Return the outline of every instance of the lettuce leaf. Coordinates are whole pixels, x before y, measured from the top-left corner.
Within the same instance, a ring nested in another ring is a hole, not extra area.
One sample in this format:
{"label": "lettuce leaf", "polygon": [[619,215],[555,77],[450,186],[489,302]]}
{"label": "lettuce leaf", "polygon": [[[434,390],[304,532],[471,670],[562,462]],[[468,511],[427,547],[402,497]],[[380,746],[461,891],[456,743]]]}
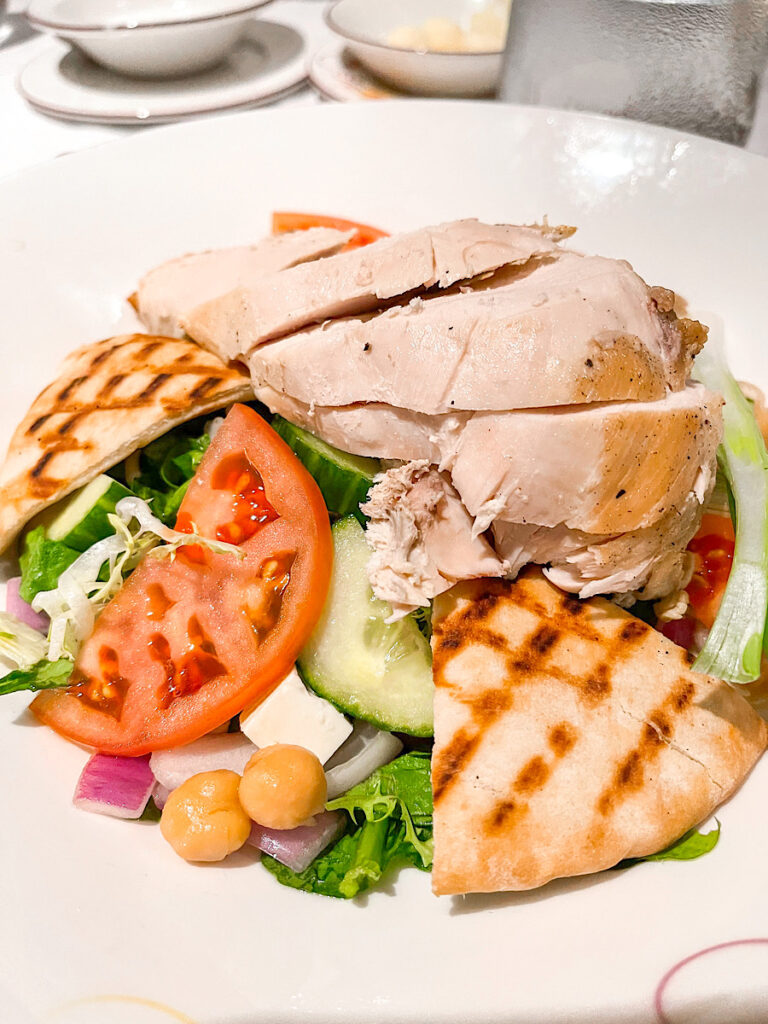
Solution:
{"label": "lettuce leaf", "polygon": [[328,802],[327,809],[346,809],[350,819],[347,833],[302,872],[296,873],[268,856],[262,857],[262,863],[280,883],[301,890],[338,898],[350,899],[375,886],[393,866],[411,865],[425,871],[431,867],[433,850],[432,831],[432,806],[429,754],[409,753],[380,768],[367,779],[336,800]]}
{"label": "lettuce leaf", "polygon": [[719,820],[716,820],[716,826],[707,833],[701,832],[694,828],[685,833],[682,837],[663,850],[641,858],[631,858],[620,862],[616,868],[626,868],[642,862],[654,861],[678,860],[682,861],[696,859],[712,851],[716,846],[720,838],[721,826]]}
{"label": "lettuce leaf", "polygon": [[79,556],[80,552],[70,548],[63,543],[46,538],[44,526],[38,526],[26,534],[21,543],[21,550],[19,558],[21,573],[20,596],[30,604],[37,593],[54,589],[57,585],[60,576]]}
{"label": "lettuce leaf", "polygon": [[60,687],[67,685],[74,667],[73,662],[68,659],[64,658],[53,662],[45,660],[39,662],[28,670],[14,670],[0,679],[0,695],[24,690],[37,691],[44,689]]}
{"label": "lettuce leaf", "polygon": [[177,513],[191,479],[194,475],[210,442],[201,419],[181,426],[154,441],[130,459],[132,467],[138,466],[138,474],[128,473],[128,461],[114,474],[124,480],[135,494],[150,503],[154,514],[166,525],[174,526]]}

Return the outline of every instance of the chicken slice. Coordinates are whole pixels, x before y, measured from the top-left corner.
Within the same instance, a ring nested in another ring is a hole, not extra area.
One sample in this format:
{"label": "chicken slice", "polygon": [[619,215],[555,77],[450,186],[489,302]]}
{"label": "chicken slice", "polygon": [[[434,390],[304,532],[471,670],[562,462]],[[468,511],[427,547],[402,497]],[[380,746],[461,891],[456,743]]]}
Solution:
{"label": "chicken slice", "polygon": [[654,600],[686,585],[690,576],[691,562],[685,548],[696,532],[701,520],[702,506],[694,494],[690,493],[679,507],[672,507],[651,526],[617,535],[596,535],[569,529],[562,524],[552,527],[496,521],[493,525],[494,546],[498,556],[509,564],[508,576],[514,576],[528,563],[545,565],[544,574],[561,589],[588,598],[598,594],[625,594],[646,600]]}
{"label": "chicken slice", "polygon": [[657,402],[628,402],[500,414],[478,413],[469,420],[462,433],[451,470],[453,483],[481,531],[496,519],[554,527],[560,524],[594,534],[617,534],[651,525],[673,507],[681,507],[690,491],[702,501],[714,478],[716,449],[722,434],[721,398],[696,383]]}
{"label": "chicken slice", "polygon": [[[168,261],[148,272],[139,283],[136,296],[137,313],[150,333],[182,337],[181,319],[196,306],[269,274],[334,253],[349,241],[353,233],[327,228],[313,228],[269,237],[254,245],[226,248],[191,254]],[[214,346],[211,350],[218,354]]]}
{"label": "chicken slice", "polygon": [[475,220],[461,220],[382,239],[370,245],[314,263],[296,267],[247,283],[241,288],[193,310],[184,322],[189,335],[206,347],[231,359],[266,341],[328,318],[362,313],[379,308],[384,301],[435,286],[443,289],[457,282],[470,279],[509,264],[521,264],[536,256],[555,254],[560,250],[543,232],[533,228],[508,225],[487,225]]}
{"label": "chicken slice", "polygon": [[504,574],[505,568],[484,538],[473,536],[471,520],[456,493],[444,475],[431,468],[427,460],[418,460],[389,470],[379,478],[361,509],[370,519],[365,536],[373,552],[368,565],[368,574],[375,595],[391,604],[394,618],[399,618],[452,587],[457,581],[477,577],[497,577]]}
{"label": "chicken slice", "polygon": [[342,407],[308,405],[265,386],[255,392],[256,398],[273,412],[318,436],[330,444],[352,454],[385,459],[411,460],[424,459],[444,469],[457,449],[460,433],[472,414],[465,412],[434,416],[427,416],[379,403],[363,403]]}
{"label": "chicken slice", "polygon": [[676,320],[671,310],[660,311],[659,298],[669,293],[651,291],[626,262],[562,252],[558,258],[523,268],[509,283],[412,301],[370,317],[335,320],[254,349],[248,360],[255,387],[267,385],[309,405],[344,406],[360,402],[380,402],[428,414],[473,410],[509,410],[618,400],[655,401],[684,386],[693,356],[703,343],[705,329],[693,322]]}

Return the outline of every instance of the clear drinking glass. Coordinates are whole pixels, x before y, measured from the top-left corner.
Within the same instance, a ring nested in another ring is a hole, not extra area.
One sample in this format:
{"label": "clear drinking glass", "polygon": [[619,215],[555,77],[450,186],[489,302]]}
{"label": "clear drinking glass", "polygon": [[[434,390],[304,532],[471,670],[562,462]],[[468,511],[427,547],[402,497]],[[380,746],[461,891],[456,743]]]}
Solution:
{"label": "clear drinking glass", "polygon": [[752,124],[757,94],[768,54],[768,0],[514,0],[499,97],[506,101],[599,112],[661,124],[743,145]]}

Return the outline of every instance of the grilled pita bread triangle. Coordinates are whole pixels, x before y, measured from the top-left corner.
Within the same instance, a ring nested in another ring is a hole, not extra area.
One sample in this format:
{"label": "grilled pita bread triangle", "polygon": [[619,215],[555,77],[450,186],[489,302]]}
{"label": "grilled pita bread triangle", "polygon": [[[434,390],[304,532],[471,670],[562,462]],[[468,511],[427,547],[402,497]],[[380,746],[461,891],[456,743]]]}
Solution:
{"label": "grilled pita bread triangle", "polygon": [[514,581],[478,580],[461,584],[436,599],[434,613],[435,743],[432,767],[435,853],[432,888],[439,894],[533,889],[554,878],[601,871],[628,857],[641,857],[661,850],[704,819],[739,786],[766,747],[766,725],[742,696],[726,683],[690,670],[690,655],[631,614],[600,598],[580,601],[552,586],[536,569]]}
{"label": "grilled pita bread triangle", "polygon": [[14,434],[0,472],[0,552],[6,549],[19,531],[32,517],[177,425],[205,413],[253,396],[250,380],[242,370],[227,365],[189,341],[149,335],[135,334],[111,338],[79,349],[65,359],[57,379],[38,395]]}

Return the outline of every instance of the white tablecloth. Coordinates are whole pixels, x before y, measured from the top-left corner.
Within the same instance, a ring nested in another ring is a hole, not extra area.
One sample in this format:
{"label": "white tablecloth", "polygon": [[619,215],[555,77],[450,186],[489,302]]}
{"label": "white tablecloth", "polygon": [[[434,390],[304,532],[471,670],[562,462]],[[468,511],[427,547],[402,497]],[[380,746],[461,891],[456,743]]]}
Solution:
{"label": "white tablecloth", "polygon": [[[41,36],[0,50],[0,178],[20,171],[36,163],[147,128],[100,126],[60,121],[32,110],[16,91],[15,80],[26,63],[51,44],[51,39]],[[264,18],[285,23],[299,30],[306,39],[308,56],[333,38],[322,20],[323,4],[320,0],[276,0],[264,10]],[[768,74],[766,76],[755,123],[747,148],[768,157]],[[316,104],[322,101],[307,84],[303,89],[279,101],[279,105]],[[9,9],[23,7],[23,0],[12,0]]]}

